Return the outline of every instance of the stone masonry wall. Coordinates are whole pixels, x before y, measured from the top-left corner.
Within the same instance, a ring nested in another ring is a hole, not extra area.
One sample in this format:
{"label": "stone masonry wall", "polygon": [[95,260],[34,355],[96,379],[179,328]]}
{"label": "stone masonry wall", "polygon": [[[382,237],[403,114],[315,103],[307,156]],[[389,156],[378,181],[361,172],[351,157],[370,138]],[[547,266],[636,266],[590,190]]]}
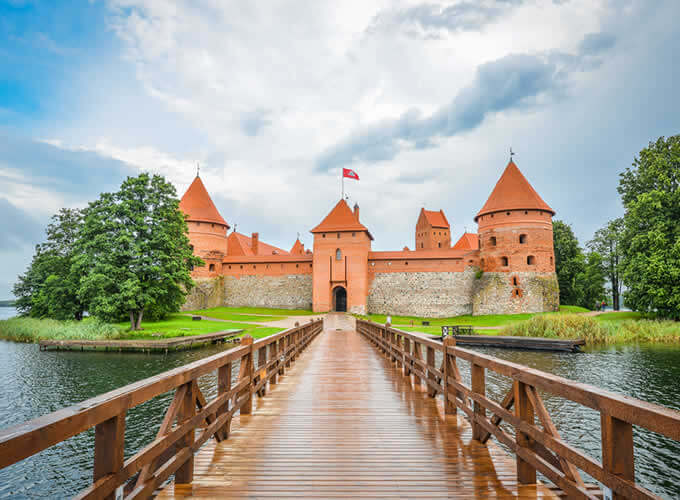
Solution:
{"label": "stone masonry wall", "polygon": [[194,278],[195,287],[190,292],[187,296],[185,304],[181,308],[182,311],[187,311],[224,306],[224,278],[218,277],[216,278]]}
{"label": "stone masonry wall", "polygon": [[494,272],[486,272],[474,283],[472,315],[529,313],[555,311],[559,309],[559,289],[555,273],[519,272],[510,273]]}
{"label": "stone masonry wall", "polygon": [[369,313],[428,317],[447,317],[473,313],[472,295],[476,271],[473,267],[462,272],[416,272],[376,273],[371,284],[367,301],[367,309]]}
{"label": "stone masonry wall", "polygon": [[244,276],[238,277],[224,276],[224,301],[222,305],[238,307],[265,307],[289,309],[312,309],[312,274],[292,274],[280,276]]}

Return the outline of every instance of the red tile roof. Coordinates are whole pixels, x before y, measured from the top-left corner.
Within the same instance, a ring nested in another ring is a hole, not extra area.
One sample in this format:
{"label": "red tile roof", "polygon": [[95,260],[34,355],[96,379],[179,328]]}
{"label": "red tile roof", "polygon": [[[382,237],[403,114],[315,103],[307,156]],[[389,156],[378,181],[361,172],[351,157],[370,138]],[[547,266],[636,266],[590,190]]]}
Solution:
{"label": "red tile roof", "polygon": [[461,237],[455,244],[452,248],[455,250],[477,250],[479,247],[479,241],[477,233],[464,233]]}
{"label": "red tile roof", "polygon": [[[255,254],[252,249],[252,240],[250,237],[234,231],[235,232],[230,233],[227,239],[227,256],[254,256]],[[258,256],[275,255],[288,255],[289,252],[259,240],[258,245]]]}
{"label": "red tile roof", "polygon": [[443,211],[444,210],[434,211],[428,211],[423,208],[423,212],[427,221],[432,227],[439,228],[448,228],[450,227],[447,219]]}
{"label": "red tile roof", "polygon": [[187,220],[192,221],[215,223],[227,226],[228,229],[229,226],[219,213],[205,187],[199,176],[196,177],[183,196],[178,207],[188,216]]}
{"label": "red tile roof", "polygon": [[363,231],[367,232],[372,241],[373,238],[367,228],[359,222],[356,216],[344,200],[340,200],[336,205],[324,219],[321,223],[311,230],[312,233],[330,232],[337,231]]}
{"label": "red tile roof", "polygon": [[300,241],[298,237],[295,242],[289,253],[292,254],[304,254],[305,252],[304,246]]}
{"label": "red tile roof", "polygon": [[530,184],[512,160],[511,159],[488,199],[482,208],[475,217],[475,221],[482,215],[508,210],[537,209],[548,211],[555,215],[554,211],[538,194]]}

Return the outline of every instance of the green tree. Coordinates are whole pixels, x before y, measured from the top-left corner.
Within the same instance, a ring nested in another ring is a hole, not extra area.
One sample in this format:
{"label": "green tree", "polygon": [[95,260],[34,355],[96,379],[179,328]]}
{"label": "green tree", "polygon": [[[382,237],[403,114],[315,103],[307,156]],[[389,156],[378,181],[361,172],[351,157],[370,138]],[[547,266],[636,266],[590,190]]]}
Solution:
{"label": "green tree", "polygon": [[47,240],[37,246],[32,261],[25,274],[19,276],[13,290],[17,300],[16,306],[21,314],[36,317],[48,317],[56,319],[83,319],[84,305],[78,296],[79,276],[71,271],[76,249],[75,245],[82,220],[81,210],[64,208],[52,217],[46,229]]}
{"label": "green tree", "polygon": [[193,256],[188,237],[188,227],[183,214],[179,209],[179,203],[174,186],[160,176],[144,173],[136,177],[127,177],[117,193],[104,193],[87,207],[78,245],[80,252],[73,268],[82,276],[79,292],[80,297],[87,302],[89,312],[104,320],[116,320],[129,316],[131,329],[140,330],[145,311],[161,315],[178,310],[192,286],[190,271],[193,266],[204,264],[202,260]]}
{"label": "green tree", "polygon": [[614,310],[620,310],[620,298],[622,289],[621,270],[621,241],[623,234],[624,223],[623,218],[618,218],[609,222],[595,233],[593,239],[589,241],[587,245],[590,250],[599,253],[602,259],[606,271],[612,298],[612,305]]}
{"label": "green tree", "polygon": [[618,190],[621,195],[625,210],[623,236],[621,241],[622,253],[622,274],[627,290],[624,294],[626,305],[635,310],[680,320],[680,135],[667,138],[661,137],[655,142],[650,142],[634,160],[632,165],[621,174]]}
{"label": "green tree", "polygon": [[585,259],[582,251],[570,225],[556,219],[553,223],[553,233],[556,271],[560,290],[560,303],[567,305],[577,305],[582,299],[582,290],[580,286],[578,278],[585,270]]}
{"label": "green tree", "polygon": [[576,294],[578,298],[577,305],[590,309],[597,308],[606,297],[606,290],[605,286],[606,280],[606,274],[605,267],[602,256],[597,252],[593,252],[586,253],[584,268],[582,272],[578,274],[576,278],[577,288]]}

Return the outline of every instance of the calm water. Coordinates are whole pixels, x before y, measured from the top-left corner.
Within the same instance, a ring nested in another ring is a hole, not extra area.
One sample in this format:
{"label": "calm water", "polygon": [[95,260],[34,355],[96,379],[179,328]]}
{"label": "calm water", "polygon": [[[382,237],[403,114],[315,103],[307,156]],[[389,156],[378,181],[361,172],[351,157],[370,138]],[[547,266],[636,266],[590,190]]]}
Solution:
{"label": "calm water", "polygon": [[[75,403],[131,382],[218,352],[223,347],[216,347],[165,355],[63,352],[40,352],[36,345],[0,342],[0,429]],[[487,349],[483,352],[549,372],[680,410],[680,348],[627,347],[596,350],[581,354],[551,353]],[[0,497],[67,497],[90,484],[93,432],[84,433],[24,461],[0,471]],[[680,498],[680,445],[658,435],[636,430],[636,477],[644,486],[667,498]],[[596,412],[557,398],[544,395],[544,401],[564,438],[571,444],[600,460],[600,436],[599,417]],[[130,411],[127,419],[126,457],[153,439],[171,395],[167,394]],[[489,373],[487,380],[488,393],[500,400],[508,389],[506,381]],[[214,379],[207,377],[199,382],[207,397],[215,394]],[[465,362],[459,363],[464,377],[469,377]]]}
{"label": "calm water", "polygon": [[17,315],[17,310],[13,307],[0,307],[0,320],[2,320],[10,318]]}

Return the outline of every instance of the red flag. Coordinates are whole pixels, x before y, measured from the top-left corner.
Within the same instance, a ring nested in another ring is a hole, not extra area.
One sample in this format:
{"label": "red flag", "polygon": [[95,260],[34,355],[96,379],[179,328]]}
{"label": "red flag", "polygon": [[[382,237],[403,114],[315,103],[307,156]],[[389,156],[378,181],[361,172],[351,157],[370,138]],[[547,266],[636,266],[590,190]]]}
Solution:
{"label": "red flag", "polygon": [[350,178],[355,180],[359,180],[359,177],[357,173],[350,169],[344,168],[343,169],[343,177]]}

